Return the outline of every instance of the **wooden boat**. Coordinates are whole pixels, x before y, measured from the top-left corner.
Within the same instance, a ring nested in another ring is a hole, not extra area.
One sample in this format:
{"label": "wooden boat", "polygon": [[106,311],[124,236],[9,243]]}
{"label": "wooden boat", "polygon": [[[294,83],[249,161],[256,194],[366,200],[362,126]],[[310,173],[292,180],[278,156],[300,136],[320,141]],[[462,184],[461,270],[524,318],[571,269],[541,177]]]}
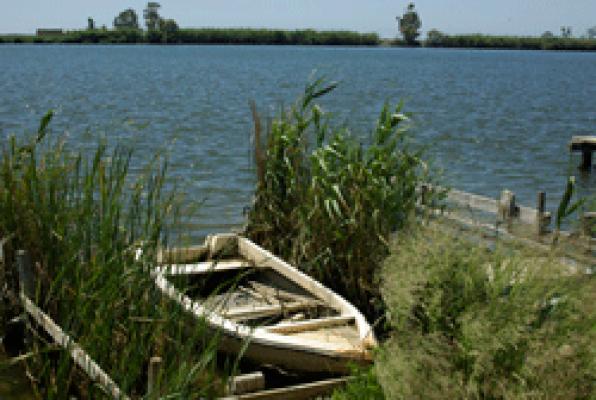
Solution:
{"label": "wooden boat", "polygon": [[367,364],[371,362],[371,351],[377,344],[371,327],[361,313],[342,297],[244,237],[228,234],[208,237],[204,246],[163,251],[158,256],[158,266],[155,271],[155,283],[164,295],[174,301],[197,318],[205,318],[210,328],[221,334],[220,350],[230,353],[244,352],[242,356],[260,364],[271,364],[285,369],[300,372],[348,373],[350,364]]}

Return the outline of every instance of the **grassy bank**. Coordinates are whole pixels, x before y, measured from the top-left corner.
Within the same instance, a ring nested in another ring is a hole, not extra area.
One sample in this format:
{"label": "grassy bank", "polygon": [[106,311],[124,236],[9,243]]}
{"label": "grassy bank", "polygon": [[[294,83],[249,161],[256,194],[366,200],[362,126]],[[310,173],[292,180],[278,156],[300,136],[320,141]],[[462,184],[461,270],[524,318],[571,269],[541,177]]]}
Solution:
{"label": "grassy bank", "polygon": [[377,361],[376,372],[388,398],[508,398],[512,399],[547,398],[589,399],[596,389],[596,354],[593,344],[596,339],[596,281],[592,275],[574,274],[548,255],[538,255],[534,252],[512,252],[502,248],[492,252],[462,240],[456,235],[432,227],[410,231],[394,243],[392,253],[383,266],[383,295],[389,310],[393,336],[385,343]]}
{"label": "grassy bank", "polygon": [[430,36],[423,44],[426,47],[455,48],[476,48],[499,49],[538,50],[563,50],[586,51],[596,51],[596,39],[566,38],[552,38],[530,37],[502,36],[476,35],[447,35],[438,33]]}
{"label": "grassy bank", "polygon": [[370,46],[379,44],[379,36],[374,33],[361,33],[349,31],[281,30],[259,29],[229,29],[204,28],[200,29],[180,29],[174,32],[167,33],[158,31],[146,32],[139,30],[102,30],[70,31],[61,35],[45,36],[23,35],[0,36],[0,43],[61,43],[65,44],[78,43],[100,43],[107,44],[130,43],[158,43],[181,44],[258,44],[281,45],[345,45],[358,46],[363,45]]}
{"label": "grassy bank", "polygon": [[[100,144],[91,156],[70,151],[66,142],[50,137],[50,112],[41,122],[38,132],[29,139],[20,142],[13,136],[3,143],[0,164],[0,237],[8,238],[4,247],[5,262],[0,269],[3,309],[2,318],[5,322],[19,316],[18,275],[13,260],[16,249],[26,249],[32,257],[37,281],[34,301],[76,340],[125,392],[136,398],[146,395],[146,373],[149,359],[154,356],[162,357],[164,365],[160,378],[164,392],[180,398],[212,397],[221,393],[222,381],[215,375],[217,335],[207,334],[205,323],[189,320],[178,306],[162,300],[145,266],[153,264],[156,249],[167,244],[169,227],[176,223],[177,206],[173,194],[164,190],[166,163],[157,156],[137,177],[129,174],[132,150],[116,146],[110,151],[105,144]],[[106,397],[71,361],[69,355],[43,335],[37,336],[27,329],[3,344],[21,355],[2,367],[9,368],[18,363],[28,371],[37,397],[46,399],[101,398]],[[144,250],[140,260],[133,257],[137,248]]]}

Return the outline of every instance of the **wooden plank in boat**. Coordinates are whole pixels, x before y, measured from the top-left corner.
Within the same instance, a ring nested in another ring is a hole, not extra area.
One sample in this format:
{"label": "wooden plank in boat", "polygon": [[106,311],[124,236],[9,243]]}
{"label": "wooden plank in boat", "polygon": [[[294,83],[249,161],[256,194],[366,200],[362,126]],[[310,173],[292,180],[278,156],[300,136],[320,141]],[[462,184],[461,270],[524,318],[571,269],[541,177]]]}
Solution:
{"label": "wooden plank in boat", "polygon": [[333,391],[334,389],[344,385],[352,378],[349,377],[344,377],[340,378],[336,378],[292,386],[274,389],[234,396],[226,397],[219,400],[272,400],[276,399],[295,400],[310,399],[325,395]]}
{"label": "wooden plank in boat", "polygon": [[209,247],[205,245],[197,245],[199,246],[194,246],[179,248],[168,248],[159,250],[157,256],[157,264],[170,264],[191,263],[207,256],[209,252]]}
{"label": "wooden plank in boat", "polygon": [[276,301],[290,301],[311,302],[315,301],[322,305],[324,304],[317,299],[297,294],[281,289],[264,284],[260,282],[252,281],[247,282],[252,288],[255,291],[265,298]]}
{"label": "wooden plank in boat", "polygon": [[252,267],[255,265],[248,261],[239,259],[237,260],[230,260],[212,261],[189,264],[176,264],[168,266],[158,267],[158,272],[168,275],[182,275],[203,274],[213,272],[219,272],[242,269]]}
{"label": "wooden plank in boat", "polygon": [[315,330],[327,327],[350,324],[355,321],[355,316],[337,316],[335,317],[331,317],[314,319],[299,321],[285,322],[265,328],[269,331],[275,333],[292,333]]}
{"label": "wooden plank in boat", "polygon": [[248,306],[232,308],[222,312],[223,317],[235,320],[248,320],[277,315],[287,312],[297,311],[310,308],[317,307],[320,303],[316,301],[295,301],[297,302],[281,303],[263,306]]}

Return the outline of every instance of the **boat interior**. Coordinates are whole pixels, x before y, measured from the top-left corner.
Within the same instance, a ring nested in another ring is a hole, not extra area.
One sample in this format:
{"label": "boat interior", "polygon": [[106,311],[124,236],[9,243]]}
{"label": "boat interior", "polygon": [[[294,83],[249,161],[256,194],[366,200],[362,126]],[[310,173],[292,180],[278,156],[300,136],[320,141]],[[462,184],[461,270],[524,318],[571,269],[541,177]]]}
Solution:
{"label": "boat interior", "polygon": [[256,265],[251,261],[238,255],[238,251],[220,251],[215,254],[211,252],[198,250],[194,252],[179,253],[176,257],[163,258],[162,269],[168,280],[181,292],[194,301],[198,301],[204,308],[236,323],[256,328],[263,328],[268,332],[304,340],[342,345],[350,349],[358,349],[362,345],[354,315],[342,315],[340,311],[332,307],[307,290],[270,267]]}

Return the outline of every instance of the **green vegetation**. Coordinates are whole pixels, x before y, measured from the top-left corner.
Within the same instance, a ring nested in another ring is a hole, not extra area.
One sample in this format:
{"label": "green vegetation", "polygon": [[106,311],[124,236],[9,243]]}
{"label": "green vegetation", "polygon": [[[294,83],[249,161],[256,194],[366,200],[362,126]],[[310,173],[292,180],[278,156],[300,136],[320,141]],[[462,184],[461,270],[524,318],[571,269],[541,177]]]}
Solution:
{"label": "green vegetation", "polygon": [[255,110],[255,156],[258,180],[254,204],[248,215],[247,235],[259,244],[299,267],[350,300],[373,321],[383,313],[377,278],[379,266],[388,252],[388,239],[391,233],[403,227],[408,218],[414,211],[417,197],[416,185],[427,179],[425,165],[420,157],[420,152],[409,145],[407,131],[404,125],[409,118],[402,112],[402,104],[395,107],[384,106],[366,147],[356,141],[347,130],[332,127],[327,117],[313,101],[333,90],[336,85],[324,86],[319,80],[307,86],[303,96],[291,109],[282,111],[271,123],[263,146],[260,121]]}
{"label": "green vegetation", "polygon": [[170,20],[165,20],[162,24],[163,30],[144,32],[140,30],[121,27],[115,30],[95,30],[73,31],[56,36],[8,35],[0,37],[0,43],[99,43],[106,44],[139,43],[199,44],[244,44],[297,45],[330,45],[373,46],[379,44],[379,36],[374,33],[362,33],[347,31],[329,31],[299,30],[293,31],[261,29],[219,29],[213,28],[191,29],[176,29]]}
{"label": "green vegetation", "polygon": [[[19,314],[17,274],[12,260],[17,249],[25,249],[31,254],[36,274],[36,293],[34,301],[86,350],[126,393],[138,398],[146,393],[146,372],[150,356],[161,356],[165,365],[160,376],[164,392],[180,398],[212,397],[221,393],[222,381],[215,376],[217,335],[208,334],[204,323],[190,320],[178,306],[164,300],[156,291],[148,269],[155,258],[156,249],[167,242],[169,226],[175,223],[178,207],[173,194],[164,191],[166,163],[157,156],[138,177],[129,174],[132,151],[117,146],[111,152],[101,143],[91,158],[69,151],[65,142],[47,136],[52,113],[43,118],[35,138],[20,143],[12,136],[3,145],[0,163],[0,237],[5,238],[4,255],[7,262],[0,267],[0,279],[4,308],[0,318],[7,321]],[[87,379],[72,362],[68,354],[43,336],[32,336],[29,332],[24,354],[11,362],[22,364],[35,379],[33,383],[38,397],[46,399],[104,398],[103,393]],[[135,259],[135,250],[143,249],[141,259]]]}
{"label": "green vegetation", "polygon": [[558,38],[553,36],[533,37],[497,36],[479,35],[481,34],[469,35],[447,35],[435,30],[430,30],[424,45],[428,47],[459,48],[481,48],[504,49],[533,50],[563,50],[596,51],[596,40],[592,39],[570,38]]}
{"label": "green vegetation", "polygon": [[415,6],[414,3],[410,3],[402,17],[397,17],[399,31],[402,36],[407,44],[408,45],[418,45],[417,39],[420,34],[419,31],[422,25],[421,20],[418,14],[415,10]]}
{"label": "green vegetation", "polygon": [[134,9],[130,8],[123,11],[116,16],[113,22],[114,29],[119,30],[138,30],[139,28],[138,17]]}
{"label": "green vegetation", "polygon": [[387,304],[393,334],[379,354],[375,368],[387,398],[473,398],[510,399],[545,398],[589,399],[596,389],[596,352],[593,344],[596,339],[596,282],[592,275],[569,273],[567,268],[546,256],[510,252],[503,249],[491,252],[431,226],[427,228],[408,230],[401,234],[383,268],[383,296]]}

